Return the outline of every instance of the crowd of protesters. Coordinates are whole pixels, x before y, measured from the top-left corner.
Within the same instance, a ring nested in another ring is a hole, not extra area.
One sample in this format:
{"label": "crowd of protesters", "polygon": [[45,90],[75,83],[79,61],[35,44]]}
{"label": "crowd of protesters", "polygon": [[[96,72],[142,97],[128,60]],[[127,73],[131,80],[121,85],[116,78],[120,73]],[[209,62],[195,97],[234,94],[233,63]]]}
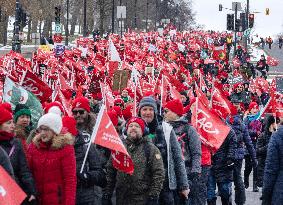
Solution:
{"label": "crowd of protesters", "polygon": [[[29,107],[18,103],[13,110],[9,103],[0,103],[0,165],[8,172],[27,195],[27,197],[22,204],[57,205],[113,205],[215,205],[219,195],[223,205],[232,205],[233,200],[238,205],[244,205],[246,201],[246,189],[251,186],[254,192],[259,192],[259,187],[262,187],[262,205],[281,205],[283,200],[283,166],[282,162],[283,152],[283,129],[280,125],[280,113],[262,115],[262,108],[267,106],[271,98],[272,90],[266,80],[268,68],[264,55],[254,66],[249,60],[248,54],[240,45],[237,49],[236,55],[240,61],[240,67],[235,70],[229,60],[216,59],[213,63],[205,63],[201,56],[201,50],[210,55],[210,48],[205,44],[198,43],[201,48],[191,50],[187,47],[183,51],[173,50],[163,56],[171,62],[176,62],[179,67],[170,70],[169,75],[175,76],[176,82],[171,79],[178,88],[180,98],[176,99],[169,95],[163,103],[161,93],[150,91],[137,97],[131,88],[113,92],[114,104],[107,112],[134,164],[134,174],[127,174],[113,167],[111,151],[91,142],[91,137],[103,99],[102,91],[94,93],[85,90],[74,98],[70,106],[72,115],[67,117],[65,107],[58,101],[44,104],[44,113],[35,125],[31,123],[32,112]],[[217,152],[202,141],[197,129],[192,123],[192,110],[198,94],[196,92],[198,85],[209,101],[213,94],[213,90],[216,86],[231,103],[230,112],[227,118],[222,120],[231,129]],[[230,49],[232,42],[231,35],[204,31],[203,36],[213,36],[215,46],[224,46]],[[141,79],[149,80],[151,76],[159,76],[161,69],[147,61],[147,66],[156,68],[153,75],[140,70]],[[169,50],[171,45],[177,43],[187,43],[187,38],[182,39],[172,35],[164,46],[164,50]],[[267,88],[262,87],[252,88],[256,77],[258,81],[267,83]],[[148,37],[143,39],[158,48],[155,37]],[[237,76],[242,76],[242,82],[230,83]],[[121,39],[119,53],[124,50],[124,43]],[[194,40],[201,41],[196,31],[193,36]],[[252,186],[248,183],[251,172],[253,172]],[[236,187],[234,199],[232,199],[232,186]],[[255,69],[261,71],[261,77],[256,76]],[[244,180],[241,171],[245,161]],[[95,53],[100,49],[95,46]],[[185,60],[189,56],[193,60]],[[96,41],[104,40],[97,37]],[[155,56],[157,51],[151,51]],[[162,37],[167,38],[168,33]],[[84,163],[86,152],[88,154]]]}

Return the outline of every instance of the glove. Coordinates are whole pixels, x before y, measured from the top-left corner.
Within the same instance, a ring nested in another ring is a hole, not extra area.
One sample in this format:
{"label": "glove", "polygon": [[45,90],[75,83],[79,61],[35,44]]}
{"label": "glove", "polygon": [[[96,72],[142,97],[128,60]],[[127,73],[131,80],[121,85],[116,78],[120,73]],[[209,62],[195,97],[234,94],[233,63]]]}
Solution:
{"label": "glove", "polygon": [[103,195],[102,198],[102,205],[112,205],[111,197],[108,195]]}
{"label": "glove", "polygon": [[81,172],[83,173],[78,173],[78,175],[77,175],[80,181],[84,182],[82,183],[87,183],[89,179],[89,176],[87,172]]}
{"label": "glove", "polygon": [[151,197],[149,198],[148,198],[145,205],[158,205],[158,197]]}

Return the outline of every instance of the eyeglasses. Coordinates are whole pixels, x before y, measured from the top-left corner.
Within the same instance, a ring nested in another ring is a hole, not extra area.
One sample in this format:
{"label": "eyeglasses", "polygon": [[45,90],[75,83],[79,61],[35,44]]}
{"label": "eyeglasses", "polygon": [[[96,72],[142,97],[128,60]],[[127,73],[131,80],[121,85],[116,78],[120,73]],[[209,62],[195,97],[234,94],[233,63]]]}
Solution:
{"label": "eyeglasses", "polygon": [[168,108],[167,110],[166,108],[164,111],[165,114],[169,112]]}
{"label": "eyeglasses", "polygon": [[86,112],[83,110],[74,110],[72,111],[73,115],[77,115],[79,113],[81,115],[82,115]]}

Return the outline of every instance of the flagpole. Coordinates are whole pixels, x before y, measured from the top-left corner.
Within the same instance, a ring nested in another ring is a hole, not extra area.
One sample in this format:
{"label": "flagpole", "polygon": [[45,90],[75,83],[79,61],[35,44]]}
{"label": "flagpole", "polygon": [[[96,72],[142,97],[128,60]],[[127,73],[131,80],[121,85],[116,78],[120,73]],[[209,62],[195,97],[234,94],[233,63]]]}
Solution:
{"label": "flagpole", "polygon": [[272,97],[270,97],[270,98],[266,104],[265,106],[260,113],[260,114],[257,119],[258,121],[260,119],[262,115],[265,111],[269,105],[272,99]]}
{"label": "flagpole", "polygon": [[81,173],[82,173],[85,165],[86,161],[90,148],[91,145],[95,140],[98,130],[98,128],[100,124],[105,108],[105,105],[102,105],[98,114],[98,115],[95,126],[94,126],[90,141],[88,145],[88,146],[83,162],[80,172]]}
{"label": "flagpole", "polygon": [[162,92],[164,92],[163,88],[164,84],[163,80],[164,82],[163,78],[163,74],[162,76],[161,85],[161,95],[160,108],[160,116],[162,114],[162,110],[163,98],[164,93]]}
{"label": "flagpole", "polygon": [[136,90],[137,92],[136,84],[134,84],[134,114],[133,112],[134,116],[137,116],[136,109],[137,109],[137,105],[136,94],[137,93]]}

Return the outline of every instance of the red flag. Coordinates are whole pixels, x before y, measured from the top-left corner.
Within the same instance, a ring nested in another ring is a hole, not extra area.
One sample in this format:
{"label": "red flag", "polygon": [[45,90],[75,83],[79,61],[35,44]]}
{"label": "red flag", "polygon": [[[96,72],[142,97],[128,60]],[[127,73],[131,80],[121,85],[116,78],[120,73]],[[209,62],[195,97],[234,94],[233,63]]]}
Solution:
{"label": "red flag", "polygon": [[58,89],[58,93],[59,101],[61,102],[64,109],[68,116],[72,116],[72,113],[70,105],[71,105],[71,100],[69,100],[65,97],[60,89]]}
{"label": "red flag", "polygon": [[105,102],[105,103],[107,110],[108,110],[112,109],[110,108],[114,106],[114,102],[115,100],[113,96],[112,91],[108,84],[101,83],[101,91],[103,95]]}
{"label": "red flag", "polygon": [[199,99],[205,106],[209,106],[210,103],[205,95],[202,91],[197,85],[195,89],[196,94]]}
{"label": "red flag", "polygon": [[46,101],[51,97],[52,93],[52,89],[45,83],[34,74],[30,71],[28,69],[25,75],[21,84],[26,90],[32,92],[35,96],[39,98],[41,102],[45,102]]}
{"label": "red flag", "polygon": [[203,104],[200,100],[197,99],[195,108],[193,109],[192,118],[192,123],[197,130],[201,137],[202,142],[210,146],[216,150],[217,151],[224,141],[228,134],[230,130],[230,128],[223,122],[220,119],[217,115],[213,113],[205,106]]}
{"label": "red flag", "polygon": [[276,59],[270,56],[267,56],[267,57],[266,61],[269,66],[278,66],[279,64],[279,60]]}
{"label": "red flag", "polygon": [[103,105],[98,115],[96,126],[95,126],[93,134],[95,136],[91,136],[94,138],[93,142],[103,147],[105,147],[111,150],[112,152],[112,160],[113,166],[117,169],[121,171],[129,174],[133,174],[134,170],[134,166],[130,156],[127,151],[112,122],[107,114],[106,110],[104,105]]}
{"label": "red flag", "polygon": [[221,118],[225,120],[230,113],[231,113],[230,108],[232,106],[229,100],[226,99],[216,87],[211,97],[212,97],[212,107]]}
{"label": "red flag", "polygon": [[1,178],[0,185],[0,205],[20,205],[27,195],[25,194],[17,184],[4,169],[0,165],[0,180]]}

